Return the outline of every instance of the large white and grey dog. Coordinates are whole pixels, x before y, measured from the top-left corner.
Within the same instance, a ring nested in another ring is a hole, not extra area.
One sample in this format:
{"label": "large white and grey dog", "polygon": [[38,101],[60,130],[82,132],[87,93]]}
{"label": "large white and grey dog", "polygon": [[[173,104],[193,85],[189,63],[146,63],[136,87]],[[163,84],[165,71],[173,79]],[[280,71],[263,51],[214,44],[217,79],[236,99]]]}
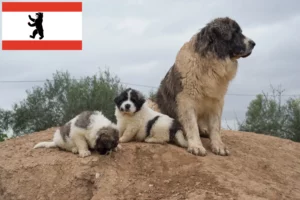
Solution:
{"label": "large white and grey dog", "polygon": [[136,141],[143,141],[149,143],[161,143],[159,144],[170,142],[182,147],[187,147],[188,143],[179,124],[172,118],[164,114],[155,111],[150,108],[146,102],[145,98],[139,91],[129,88],[128,88],[116,97],[115,97],[114,101],[116,105],[115,111],[115,115],[117,119],[117,124],[119,131],[120,137],[119,142],[123,143],[135,140]]}
{"label": "large white and grey dog", "polygon": [[85,157],[91,155],[90,149],[93,149],[97,151],[101,154],[105,154],[113,150],[117,150],[118,143],[119,137],[119,132],[116,125],[108,119],[99,111],[84,111],[56,130],[54,134],[53,141],[49,142],[41,142],[35,145],[34,148],[45,148],[58,147],[64,150],[73,152],[75,154],[79,153],[79,157]]}

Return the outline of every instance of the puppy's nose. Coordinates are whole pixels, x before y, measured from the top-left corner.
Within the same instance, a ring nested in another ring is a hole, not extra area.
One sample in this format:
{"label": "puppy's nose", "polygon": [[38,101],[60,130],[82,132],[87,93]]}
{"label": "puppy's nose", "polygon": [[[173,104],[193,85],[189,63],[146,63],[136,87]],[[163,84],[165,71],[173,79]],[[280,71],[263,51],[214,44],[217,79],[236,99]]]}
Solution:
{"label": "puppy's nose", "polygon": [[125,104],[125,109],[129,110],[128,109],[130,108],[130,104]]}
{"label": "puppy's nose", "polygon": [[249,43],[251,47],[254,47],[256,44],[253,40],[249,40]]}

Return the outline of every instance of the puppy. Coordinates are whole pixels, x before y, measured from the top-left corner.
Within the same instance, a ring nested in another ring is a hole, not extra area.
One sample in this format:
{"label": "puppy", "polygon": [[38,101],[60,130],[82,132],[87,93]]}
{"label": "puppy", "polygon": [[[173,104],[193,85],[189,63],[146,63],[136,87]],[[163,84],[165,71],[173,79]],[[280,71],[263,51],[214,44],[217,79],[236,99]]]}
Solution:
{"label": "puppy", "polygon": [[139,91],[129,88],[128,88],[115,98],[114,101],[116,105],[115,110],[115,115],[117,119],[117,125],[119,130],[120,136],[119,142],[122,143],[128,142],[133,140],[140,141],[144,141],[148,143],[165,143],[170,142],[182,147],[186,148],[188,144],[186,139],[178,122],[168,116],[161,113],[155,111],[149,107],[143,95]]}
{"label": "puppy", "polygon": [[89,149],[93,149],[97,151],[101,154],[106,154],[112,150],[116,151],[117,149],[119,137],[119,132],[116,125],[108,119],[99,111],[84,111],[75,117],[64,125],[57,129],[54,134],[53,141],[49,142],[41,142],[35,145],[33,149],[40,148],[47,148],[58,147],[64,150],[73,152],[75,154],[79,153],[79,157],[83,157],[92,155]]}

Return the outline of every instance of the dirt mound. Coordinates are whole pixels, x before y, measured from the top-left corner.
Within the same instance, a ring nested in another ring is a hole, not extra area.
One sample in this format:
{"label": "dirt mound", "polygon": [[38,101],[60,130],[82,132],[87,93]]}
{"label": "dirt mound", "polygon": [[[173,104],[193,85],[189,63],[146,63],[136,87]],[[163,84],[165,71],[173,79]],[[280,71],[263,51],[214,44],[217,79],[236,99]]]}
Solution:
{"label": "dirt mound", "polygon": [[24,199],[33,200],[120,200],[124,199],[133,200],[152,200],[156,199],[169,200],[189,199],[191,200],[212,199],[300,199],[300,144],[287,140],[251,133],[245,133],[229,131],[223,131],[223,139],[231,150],[231,155],[227,157],[216,156],[210,152],[208,139],[203,139],[203,143],[208,150],[208,155],[204,157],[197,157],[190,154],[184,149],[171,145],[160,145],[140,143],[132,143],[122,144],[122,150],[109,156],[102,156],[95,153],[90,157],[80,158],[76,155],[56,149],[31,149],[38,141],[51,140],[54,128],[41,132],[32,134],[0,143],[0,200],[20,200]]}

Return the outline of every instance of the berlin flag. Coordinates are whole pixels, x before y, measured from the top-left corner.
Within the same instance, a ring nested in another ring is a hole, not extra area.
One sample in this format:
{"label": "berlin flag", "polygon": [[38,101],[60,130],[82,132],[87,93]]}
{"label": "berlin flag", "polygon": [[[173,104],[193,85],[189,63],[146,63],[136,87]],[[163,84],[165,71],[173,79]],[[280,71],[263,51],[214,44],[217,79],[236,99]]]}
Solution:
{"label": "berlin flag", "polygon": [[82,50],[82,2],[2,2],[2,50]]}

